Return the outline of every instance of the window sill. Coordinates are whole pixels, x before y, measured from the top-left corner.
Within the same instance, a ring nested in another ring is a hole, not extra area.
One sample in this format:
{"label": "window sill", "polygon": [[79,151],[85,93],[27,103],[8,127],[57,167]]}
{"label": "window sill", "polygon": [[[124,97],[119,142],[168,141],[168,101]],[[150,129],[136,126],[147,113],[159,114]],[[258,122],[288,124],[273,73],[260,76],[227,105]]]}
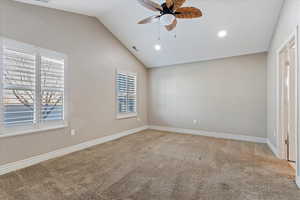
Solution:
{"label": "window sill", "polygon": [[63,124],[55,125],[41,127],[39,128],[34,128],[32,127],[26,130],[18,130],[12,131],[2,134],[0,134],[0,139],[3,138],[16,136],[27,135],[36,133],[49,131],[54,130],[67,128],[68,126],[68,124],[66,123]]}
{"label": "window sill", "polygon": [[119,120],[123,119],[136,118],[137,118],[137,113],[133,113],[131,114],[121,114],[117,115],[117,119]]}

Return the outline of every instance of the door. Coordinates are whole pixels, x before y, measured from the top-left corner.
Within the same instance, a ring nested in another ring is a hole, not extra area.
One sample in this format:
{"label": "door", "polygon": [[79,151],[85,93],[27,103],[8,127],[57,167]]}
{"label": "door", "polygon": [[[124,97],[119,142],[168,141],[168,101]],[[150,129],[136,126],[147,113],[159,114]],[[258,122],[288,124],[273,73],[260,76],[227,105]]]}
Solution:
{"label": "door", "polygon": [[295,40],[293,40],[287,44],[280,53],[281,89],[281,112],[282,132],[283,140],[285,141],[285,145],[284,150],[286,155],[286,159],[291,162],[296,162],[296,118],[297,120],[296,113],[297,115],[296,108],[296,65],[296,57]]}
{"label": "door", "polygon": [[287,146],[288,150],[287,159],[290,161],[295,162],[296,160],[296,149],[297,151],[296,144],[297,144],[296,137],[296,113],[297,115],[296,108],[296,87],[296,61],[296,55],[295,40],[293,40],[288,44],[287,59],[287,65],[289,73],[289,80],[288,78],[289,84],[288,90],[289,92],[289,108],[288,106],[289,111],[289,115],[288,132],[287,138],[288,142]]}

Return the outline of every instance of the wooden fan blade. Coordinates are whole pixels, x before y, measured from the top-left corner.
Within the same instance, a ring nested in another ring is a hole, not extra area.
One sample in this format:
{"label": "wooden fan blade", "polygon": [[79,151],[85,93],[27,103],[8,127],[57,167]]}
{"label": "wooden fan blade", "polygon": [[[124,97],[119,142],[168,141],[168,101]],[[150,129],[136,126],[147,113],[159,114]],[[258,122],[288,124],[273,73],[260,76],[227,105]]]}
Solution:
{"label": "wooden fan blade", "polygon": [[174,2],[174,6],[173,10],[175,10],[175,11],[181,7],[186,1],[187,0],[173,0]]}
{"label": "wooden fan blade", "polygon": [[166,0],[166,4],[168,8],[171,8],[174,4],[174,0]]}
{"label": "wooden fan blade", "polygon": [[192,7],[183,7],[178,9],[177,8],[175,15],[178,18],[182,18],[186,19],[197,18],[204,16],[203,15],[200,9]]}
{"label": "wooden fan blade", "polygon": [[138,22],[138,24],[145,24],[158,22],[160,17],[159,15],[154,15],[156,16],[152,16],[144,19]]}
{"label": "wooden fan blade", "polygon": [[171,24],[167,26],[164,27],[169,31],[171,31],[176,27],[177,23],[177,20],[175,19],[172,24]]}
{"label": "wooden fan blade", "polygon": [[138,0],[139,3],[143,6],[153,11],[161,11],[163,10],[161,6],[158,4],[150,0]]}

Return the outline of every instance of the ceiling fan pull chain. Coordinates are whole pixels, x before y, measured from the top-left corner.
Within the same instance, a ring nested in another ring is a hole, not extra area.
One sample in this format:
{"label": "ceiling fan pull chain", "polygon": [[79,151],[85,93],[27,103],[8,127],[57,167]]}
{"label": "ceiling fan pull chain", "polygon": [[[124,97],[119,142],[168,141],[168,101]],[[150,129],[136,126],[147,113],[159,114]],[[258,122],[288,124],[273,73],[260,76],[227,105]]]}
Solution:
{"label": "ceiling fan pull chain", "polygon": [[158,41],[160,41],[161,37],[161,27],[159,22],[158,24]]}
{"label": "ceiling fan pull chain", "polygon": [[177,37],[177,32],[175,28],[174,32],[175,31],[174,36],[175,40]]}

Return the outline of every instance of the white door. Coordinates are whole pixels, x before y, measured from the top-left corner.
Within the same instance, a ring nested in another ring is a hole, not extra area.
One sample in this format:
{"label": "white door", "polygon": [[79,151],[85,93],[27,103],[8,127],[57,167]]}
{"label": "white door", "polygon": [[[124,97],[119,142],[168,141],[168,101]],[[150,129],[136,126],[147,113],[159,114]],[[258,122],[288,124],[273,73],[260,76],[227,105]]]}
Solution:
{"label": "white door", "polygon": [[296,161],[296,132],[296,113],[297,115],[296,108],[296,75],[296,61],[295,63],[296,56],[295,41],[293,41],[289,44],[288,49],[288,55],[287,59],[288,61],[287,63],[289,72],[289,80],[288,78],[289,84],[289,89],[288,87],[289,93],[289,114],[288,133],[288,146],[287,144],[288,152],[288,160],[291,161]]}
{"label": "white door", "polygon": [[288,43],[285,47],[280,53],[281,83],[281,109],[282,135],[286,145],[284,150],[286,154],[286,158],[288,161],[295,162],[296,160],[296,113],[297,115],[296,108],[296,68],[295,55],[296,51],[295,46],[295,42],[293,41]]}

